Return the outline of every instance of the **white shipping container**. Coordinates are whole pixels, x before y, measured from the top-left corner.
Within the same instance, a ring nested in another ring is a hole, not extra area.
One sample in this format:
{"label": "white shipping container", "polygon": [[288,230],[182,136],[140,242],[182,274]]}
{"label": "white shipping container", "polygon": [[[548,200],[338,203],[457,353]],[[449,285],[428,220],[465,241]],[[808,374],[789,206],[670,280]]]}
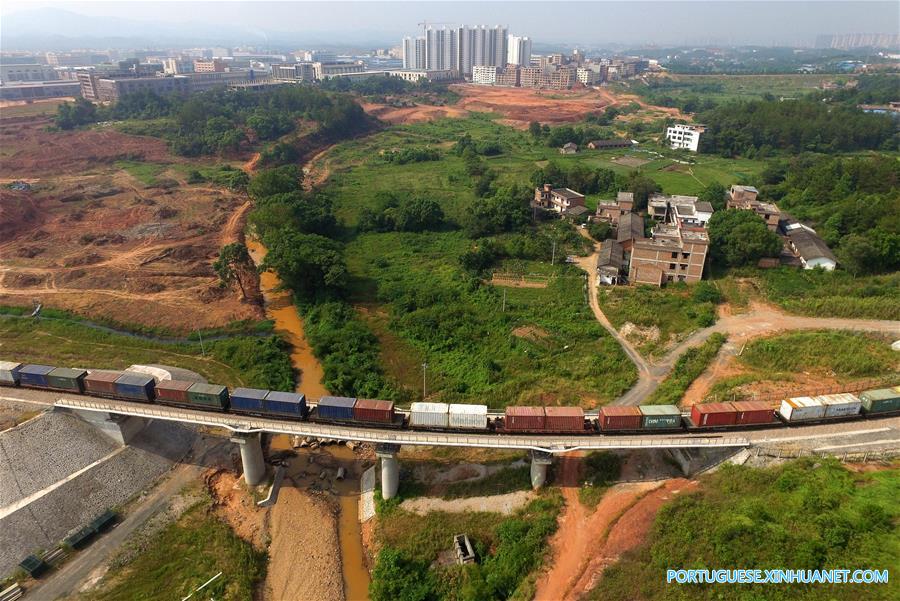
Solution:
{"label": "white shipping container", "polygon": [[416,402],[411,404],[410,423],[411,426],[433,427],[442,427],[446,428],[448,425],[448,416],[449,406],[444,403]]}
{"label": "white shipping container", "polygon": [[487,429],[487,406],[483,405],[457,404],[449,404],[449,427],[454,428],[477,429]]}
{"label": "white shipping container", "polygon": [[21,363],[5,361],[0,361],[0,384],[15,385],[17,377],[16,374],[22,365]]}
{"label": "white shipping container", "polygon": [[791,422],[823,418],[825,414],[825,406],[818,401],[810,397],[797,397],[783,400],[780,407],[779,412],[787,421]]}
{"label": "white shipping container", "polygon": [[833,394],[813,397],[825,406],[825,417],[835,417],[856,415],[860,413],[862,404],[860,399],[854,395],[849,393]]}

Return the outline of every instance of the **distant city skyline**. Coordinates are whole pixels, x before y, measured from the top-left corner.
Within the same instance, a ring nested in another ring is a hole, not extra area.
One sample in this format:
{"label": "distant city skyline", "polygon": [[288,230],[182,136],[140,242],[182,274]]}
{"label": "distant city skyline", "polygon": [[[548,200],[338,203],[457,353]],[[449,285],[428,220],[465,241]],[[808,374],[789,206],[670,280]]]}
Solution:
{"label": "distant city skyline", "polygon": [[822,34],[897,34],[900,21],[900,3],[887,1],[803,2],[740,1],[532,2],[378,2],[370,1],[340,2],[340,10],[335,10],[336,2],[163,2],[7,1],[1,6],[3,49],[29,39],[53,38],[122,40],[130,37],[146,44],[163,44],[195,38],[203,42],[260,43],[292,43],[310,46],[330,38],[333,44],[376,44],[396,47],[405,36],[421,35],[421,22],[500,25],[521,36],[528,36],[535,44],[584,45],[781,45],[810,46]]}

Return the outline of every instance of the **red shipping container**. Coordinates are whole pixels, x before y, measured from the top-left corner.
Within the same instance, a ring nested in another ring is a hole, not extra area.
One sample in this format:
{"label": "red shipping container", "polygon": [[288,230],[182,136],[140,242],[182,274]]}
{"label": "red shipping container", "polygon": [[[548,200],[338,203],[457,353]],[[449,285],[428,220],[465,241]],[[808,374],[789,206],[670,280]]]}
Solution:
{"label": "red shipping container", "polygon": [[506,407],[504,424],[505,430],[525,430],[540,431],[545,429],[545,411],[543,407],[512,406],[514,407]]}
{"label": "red shipping container", "polygon": [[183,404],[191,404],[190,399],[188,394],[188,390],[195,382],[172,380],[165,380],[156,384],[156,398],[161,401],[166,401]]}
{"label": "red shipping container", "polygon": [[769,403],[762,401],[741,401],[732,403],[733,408],[737,411],[736,424],[762,424],[775,422],[774,409]]}
{"label": "red shipping container", "polygon": [[642,413],[638,407],[616,406],[610,406],[601,408],[599,422],[602,430],[637,430],[641,429],[642,419]]}
{"label": "red shipping container", "polygon": [[353,409],[353,415],[354,419],[360,421],[386,423],[391,423],[394,418],[394,405],[393,401],[365,399],[357,399]]}
{"label": "red shipping container", "polygon": [[545,424],[546,430],[553,431],[579,432],[584,431],[584,412],[581,408],[575,407],[545,407],[545,414],[546,415]]}
{"label": "red shipping container", "polygon": [[119,377],[123,375],[122,372],[109,372],[95,371],[88,374],[84,379],[85,392],[101,395],[116,395],[115,382]]}
{"label": "red shipping container", "polygon": [[731,403],[707,403],[693,405],[691,412],[691,417],[692,421],[695,426],[714,426],[735,425],[737,418],[737,412]]}

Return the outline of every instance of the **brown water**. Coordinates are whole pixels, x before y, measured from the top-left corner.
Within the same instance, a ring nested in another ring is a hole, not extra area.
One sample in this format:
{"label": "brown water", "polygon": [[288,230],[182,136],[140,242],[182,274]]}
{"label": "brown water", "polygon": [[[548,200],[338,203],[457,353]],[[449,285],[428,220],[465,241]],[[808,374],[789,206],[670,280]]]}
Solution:
{"label": "brown water", "polygon": [[[291,292],[279,289],[281,284],[277,276],[272,272],[260,273],[260,287],[265,301],[267,317],[275,322],[275,330],[289,342],[292,348],[291,355],[292,364],[300,374],[296,390],[305,394],[308,398],[315,399],[328,394],[323,384],[323,369],[305,338],[302,320],[293,304]],[[267,251],[258,240],[247,238],[247,246],[251,256],[257,265],[263,260]]]}
{"label": "brown water", "polygon": [[[365,565],[365,556],[358,513],[360,467],[352,451],[343,445],[332,445],[318,449],[329,455],[336,463],[347,470],[347,477],[342,481],[334,482],[333,488],[337,493],[340,509],[338,521],[338,533],[340,542],[345,596],[350,601],[368,600],[369,573]],[[273,272],[265,272],[260,275],[260,288],[265,300],[267,317],[274,321],[276,331],[290,343],[292,365],[301,373],[296,390],[313,399],[329,394],[322,382],[323,372],[322,367],[305,338],[302,320],[292,302],[291,293],[280,289],[280,281]],[[248,238],[247,246],[253,260],[258,264],[263,260],[267,251],[258,240]],[[299,474],[309,462],[308,454],[301,449],[298,457],[290,461],[288,471],[289,475]],[[271,448],[275,450],[290,448],[288,437],[283,435],[273,436]]]}

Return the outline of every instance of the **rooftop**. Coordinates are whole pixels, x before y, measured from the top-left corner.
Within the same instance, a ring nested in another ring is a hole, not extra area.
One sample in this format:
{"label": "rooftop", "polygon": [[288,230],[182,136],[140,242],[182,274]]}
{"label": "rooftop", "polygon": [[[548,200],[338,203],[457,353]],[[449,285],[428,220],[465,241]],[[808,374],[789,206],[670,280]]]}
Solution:
{"label": "rooftop", "polygon": [[789,230],[787,235],[795,248],[802,258],[807,261],[812,259],[823,258],[836,262],[836,258],[825,242],[816,234],[802,227]]}

